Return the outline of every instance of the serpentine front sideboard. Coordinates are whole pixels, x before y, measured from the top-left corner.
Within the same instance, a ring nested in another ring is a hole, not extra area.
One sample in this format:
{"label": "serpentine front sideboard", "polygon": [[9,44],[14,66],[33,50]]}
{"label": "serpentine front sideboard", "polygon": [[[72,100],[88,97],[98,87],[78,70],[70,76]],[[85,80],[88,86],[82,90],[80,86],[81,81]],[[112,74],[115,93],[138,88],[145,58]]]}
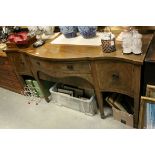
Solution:
{"label": "serpentine front sideboard", "polygon": [[143,54],[141,55],[133,55],[135,54],[126,55],[122,54],[122,50],[120,42],[116,42],[117,51],[110,53],[103,53],[101,47],[102,46],[95,46],[73,45],[53,45],[49,42],[41,47],[35,49],[32,47],[25,49],[9,49],[4,50],[7,54],[10,60],[14,65],[17,74],[22,80],[22,75],[28,75],[34,77],[38,82],[45,96],[46,101],[48,101],[49,92],[46,92],[44,87],[43,80],[60,81],[68,84],[77,85],[81,87],[92,88],[95,90],[101,116],[103,118],[105,117],[104,112],[103,99],[102,92],[115,92],[124,94],[134,98],[134,127],[137,127],[138,123],[140,92],[141,69],[145,56],[150,44],[153,34],[144,34],[143,37],[143,48],[142,46]]}

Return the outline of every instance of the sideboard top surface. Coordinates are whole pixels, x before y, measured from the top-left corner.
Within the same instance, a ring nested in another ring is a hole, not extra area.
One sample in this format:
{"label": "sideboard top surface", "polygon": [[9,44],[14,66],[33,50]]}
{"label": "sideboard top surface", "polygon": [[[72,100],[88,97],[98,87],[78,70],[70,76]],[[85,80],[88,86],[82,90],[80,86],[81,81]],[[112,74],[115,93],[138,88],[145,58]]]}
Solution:
{"label": "sideboard top surface", "polygon": [[[144,34],[142,40],[143,44],[142,49],[143,53],[140,55],[128,54],[130,55],[123,54],[122,51],[121,43],[117,41],[116,42],[116,51],[111,53],[103,53],[102,50],[101,46],[97,46],[79,45],[64,45],[56,44],[54,45],[49,42],[51,41],[49,41],[44,45],[38,48],[34,48],[32,47],[25,49],[19,49],[18,50],[27,54],[31,56],[37,57],[45,59],[51,59],[56,61],[75,60],[84,60],[109,59],[118,59],[124,61],[132,62],[133,63],[142,64],[144,60],[146,53],[148,49],[153,36],[153,34]],[[4,51],[10,52],[17,49],[9,49],[9,48]]]}

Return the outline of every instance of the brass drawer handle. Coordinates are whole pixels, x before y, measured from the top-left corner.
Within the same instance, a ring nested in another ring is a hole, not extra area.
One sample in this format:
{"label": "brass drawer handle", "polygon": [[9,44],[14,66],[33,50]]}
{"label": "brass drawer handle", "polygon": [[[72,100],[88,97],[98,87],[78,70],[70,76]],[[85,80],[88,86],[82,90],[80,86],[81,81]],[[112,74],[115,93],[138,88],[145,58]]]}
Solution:
{"label": "brass drawer handle", "polygon": [[67,65],[67,69],[71,70],[75,70],[74,69],[73,65]]}
{"label": "brass drawer handle", "polygon": [[113,75],[112,73],[112,79],[114,80],[118,80],[119,78],[119,74],[118,73],[114,73]]}

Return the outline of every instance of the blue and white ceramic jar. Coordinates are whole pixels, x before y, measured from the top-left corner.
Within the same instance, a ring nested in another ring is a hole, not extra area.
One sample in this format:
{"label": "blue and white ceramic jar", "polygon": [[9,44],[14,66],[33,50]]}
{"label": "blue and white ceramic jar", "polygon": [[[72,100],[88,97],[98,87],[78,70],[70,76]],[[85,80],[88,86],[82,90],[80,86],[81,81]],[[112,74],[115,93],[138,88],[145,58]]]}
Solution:
{"label": "blue and white ceramic jar", "polygon": [[96,36],[97,26],[78,26],[78,29],[81,35],[85,38],[92,38]]}
{"label": "blue and white ceramic jar", "polygon": [[61,33],[64,34],[65,37],[68,38],[72,38],[77,36],[77,27],[75,26],[59,26]]}

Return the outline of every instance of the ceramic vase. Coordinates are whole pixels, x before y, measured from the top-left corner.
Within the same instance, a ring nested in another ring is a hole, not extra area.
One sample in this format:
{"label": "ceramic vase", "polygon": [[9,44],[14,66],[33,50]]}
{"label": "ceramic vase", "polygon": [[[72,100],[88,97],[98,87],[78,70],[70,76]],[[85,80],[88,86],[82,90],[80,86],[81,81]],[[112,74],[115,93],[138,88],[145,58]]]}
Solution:
{"label": "ceramic vase", "polygon": [[56,27],[52,26],[38,26],[39,29],[46,35],[52,35],[54,32],[54,28]]}
{"label": "ceramic vase", "polygon": [[28,28],[29,32],[29,36],[32,36],[30,37],[37,36],[35,37],[39,40],[46,40],[50,38],[54,33],[54,28],[56,27],[52,26],[29,26]]}
{"label": "ceramic vase", "polygon": [[39,26],[39,28],[42,32],[41,36],[40,36],[42,40],[46,40],[51,38],[50,37],[54,34],[54,28],[56,27],[52,26]]}
{"label": "ceramic vase", "polygon": [[88,38],[92,38],[96,36],[97,26],[78,26],[79,33],[85,38],[87,39]]}
{"label": "ceramic vase", "polygon": [[67,38],[72,38],[77,36],[77,27],[75,26],[59,26],[60,30],[61,33]]}
{"label": "ceramic vase", "polygon": [[123,52],[124,54],[128,54],[132,53],[132,44],[133,42],[132,33],[127,31],[122,32],[122,36],[121,34],[122,39],[121,37],[122,42]]}
{"label": "ceramic vase", "polygon": [[29,33],[29,37],[30,35],[32,37],[37,35],[40,34],[40,29],[38,32],[38,26],[28,26]]}
{"label": "ceramic vase", "polygon": [[137,30],[133,30],[132,33],[132,39],[133,37],[132,42],[132,52],[135,54],[141,54],[142,52],[142,42],[141,38],[142,40],[142,36]]}

